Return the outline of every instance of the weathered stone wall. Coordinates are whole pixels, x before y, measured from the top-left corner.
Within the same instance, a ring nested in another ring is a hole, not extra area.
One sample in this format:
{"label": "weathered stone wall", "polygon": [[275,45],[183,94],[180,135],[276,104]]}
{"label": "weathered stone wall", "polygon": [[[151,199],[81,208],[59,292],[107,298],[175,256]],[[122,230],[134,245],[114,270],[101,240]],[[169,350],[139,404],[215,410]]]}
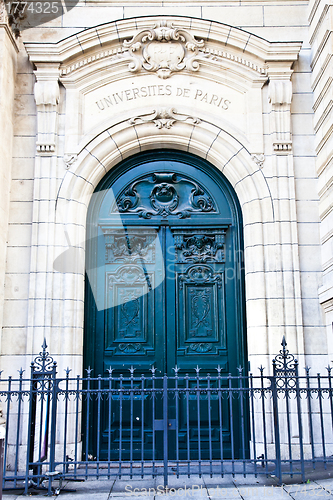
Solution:
{"label": "weathered stone wall", "polygon": [[9,205],[11,185],[11,177],[12,151],[14,127],[14,99],[15,95],[14,84],[16,76],[16,69],[17,47],[15,39],[8,25],[7,21],[6,12],[2,10],[0,4],[0,111],[0,129],[1,133],[0,148],[0,305],[0,329],[7,324],[8,318],[7,313],[3,319],[4,286],[6,267],[6,251],[8,232],[9,210]]}
{"label": "weathered stone wall", "polygon": [[332,160],[333,144],[332,112],[333,106],[332,92],[333,70],[332,58],[333,54],[332,44],[333,30],[333,12],[331,3],[323,1],[310,1],[309,6],[310,40],[312,49],[311,54],[311,83],[314,99],[314,122],[316,162],[316,168],[319,181],[318,189],[320,201],[319,213],[321,222],[320,231],[323,278],[322,285],[319,289],[319,297],[325,313],[325,318],[329,351],[329,359],[332,363],[333,355],[333,231],[333,164]]}

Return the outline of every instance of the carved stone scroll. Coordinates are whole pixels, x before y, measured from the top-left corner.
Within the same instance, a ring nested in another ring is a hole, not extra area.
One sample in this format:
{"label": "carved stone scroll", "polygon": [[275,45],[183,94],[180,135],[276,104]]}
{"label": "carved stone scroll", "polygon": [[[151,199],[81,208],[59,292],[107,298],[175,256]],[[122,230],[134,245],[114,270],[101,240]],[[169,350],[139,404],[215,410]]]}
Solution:
{"label": "carved stone scroll", "polygon": [[57,120],[58,116],[58,105],[60,96],[58,79],[59,77],[59,67],[49,67],[45,66],[39,67],[35,73],[37,81],[35,82],[34,92],[37,109],[37,121],[38,127],[37,148],[37,152],[46,155],[53,155],[56,147]]}
{"label": "carved stone scroll", "polygon": [[252,159],[260,169],[263,168],[264,163],[265,159],[265,158],[264,154],[260,153],[258,154],[252,154],[251,159],[252,157]]}
{"label": "carved stone scroll", "polygon": [[273,140],[273,148],[275,152],[285,153],[291,151],[292,147],[291,128],[291,118],[290,111],[292,96],[292,84],[290,79],[284,79],[271,79],[269,85],[269,101],[271,104],[271,128]]}
{"label": "carved stone scroll", "polygon": [[131,40],[125,40],[123,45],[129,52],[132,58],[129,68],[130,72],[136,72],[142,69],[151,72],[155,72],[157,76],[163,79],[168,78],[172,74],[180,71],[186,69],[190,71],[199,71],[199,62],[197,58],[199,49],[204,47],[204,40],[198,40],[187,30],[179,27],[175,27],[173,24],[163,21],[151,28],[142,30],[135,35]]}
{"label": "carved stone scroll", "polygon": [[78,157],[75,153],[74,155],[64,155],[63,159],[65,166],[66,169],[69,169],[77,160]]}

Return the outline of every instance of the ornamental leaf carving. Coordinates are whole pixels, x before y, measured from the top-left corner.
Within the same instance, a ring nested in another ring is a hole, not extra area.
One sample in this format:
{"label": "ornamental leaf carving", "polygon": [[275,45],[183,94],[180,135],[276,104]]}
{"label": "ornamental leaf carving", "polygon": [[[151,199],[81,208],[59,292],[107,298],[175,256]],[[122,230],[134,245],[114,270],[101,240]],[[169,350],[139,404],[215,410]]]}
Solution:
{"label": "ornamental leaf carving", "polygon": [[126,298],[120,307],[121,309],[121,318],[122,316],[121,327],[126,328],[133,324],[137,324],[140,309],[140,305],[138,299],[133,291],[127,291]]}
{"label": "ornamental leaf carving", "polygon": [[128,50],[132,60],[129,65],[130,72],[136,72],[142,69],[151,72],[155,72],[159,78],[165,79],[169,77],[174,73],[186,69],[190,71],[198,71],[199,67],[198,54],[200,49],[204,48],[204,40],[197,40],[189,31],[162,20],[159,24],[155,24],[152,28],[148,28],[140,31],[130,40],[124,40],[123,47]]}
{"label": "ornamental leaf carving", "polygon": [[117,206],[111,207],[111,213],[135,213],[143,218],[148,219],[154,216],[166,217],[170,215],[174,215],[180,218],[189,218],[193,213],[216,212],[215,204],[210,195],[197,183],[178,174],[172,173],[154,173],[135,181],[121,192],[116,201]]}
{"label": "ornamental leaf carving", "polygon": [[206,325],[207,317],[210,311],[210,302],[211,298],[207,290],[200,290],[193,294],[192,293],[191,302],[191,308],[193,317],[192,318],[192,328],[196,328],[200,326]]}
{"label": "ornamental leaf carving", "polygon": [[135,117],[130,119],[129,122],[132,126],[133,125],[148,123],[154,123],[157,128],[160,129],[164,128],[169,129],[178,121],[181,122],[186,122],[195,125],[200,124],[200,119],[179,113],[173,108],[168,109],[164,108],[158,110],[154,110],[150,113],[145,115]]}

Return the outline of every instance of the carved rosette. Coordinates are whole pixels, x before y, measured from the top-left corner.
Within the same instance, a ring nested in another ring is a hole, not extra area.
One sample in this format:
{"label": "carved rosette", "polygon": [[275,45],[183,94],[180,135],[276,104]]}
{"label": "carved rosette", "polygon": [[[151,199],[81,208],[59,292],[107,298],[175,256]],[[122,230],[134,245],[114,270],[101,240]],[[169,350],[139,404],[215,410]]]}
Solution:
{"label": "carved rosette", "polygon": [[137,72],[143,69],[147,71],[156,73],[158,77],[164,79],[168,78],[172,74],[186,69],[190,71],[198,71],[199,67],[198,54],[200,49],[204,48],[204,40],[198,40],[189,32],[185,29],[179,27],[175,27],[174,24],[163,21],[153,27],[142,30],[135,35],[131,40],[124,40],[123,47],[129,50],[132,60],[128,68],[132,72]]}
{"label": "carved rosette", "polygon": [[167,109],[163,108],[158,110],[153,110],[151,113],[140,116],[135,117],[130,119],[129,122],[132,126],[133,125],[148,123],[154,123],[157,128],[160,129],[164,128],[169,129],[177,122],[185,122],[194,125],[200,124],[200,119],[179,113],[173,108]]}

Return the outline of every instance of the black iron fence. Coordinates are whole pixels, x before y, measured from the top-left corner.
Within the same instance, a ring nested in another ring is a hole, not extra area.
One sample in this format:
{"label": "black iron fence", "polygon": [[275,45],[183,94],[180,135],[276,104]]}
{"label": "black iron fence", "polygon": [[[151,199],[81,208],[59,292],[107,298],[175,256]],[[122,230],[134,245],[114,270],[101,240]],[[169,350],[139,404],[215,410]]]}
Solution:
{"label": "black iron fence", "polygon": [[244,374],[240,368],[237,375],[225,374],[219,366],[214,373],[204,375],[198,366],[190,373],[183,373],[175,366],[173,376],[159,376],[154,368],[142,373],[130,367],[127,374],[115,373],[110,367],[107,377],[94,377],[89,369],[86,377],[71,377],[69,368],[63,377],[58,377],[56,364],[48,353],[45,341],[42,350],[31,365],[31,378],[24,378],[22,369],[18,377],[0,381],[0,395],[3,413],[6,420],[6,434],[3,471],[3,488],[13,488],[46,487],[49,495],[53,493],[56,481],[119,477],[128,478],[163,477],[165,486],[169,475],[198,475],[223,476],[227,474],[275,475],[281,483],[283,474],[298,476],[305,482],[305,467],[333,463],[333,394],[331,368],[324,374],[311,375],[308,367],[300,376],[297,361],[289,352],[283,339],[282,349],[273,361],[273,375],[264,375],[264,368],[259,368],[258,375]]}

